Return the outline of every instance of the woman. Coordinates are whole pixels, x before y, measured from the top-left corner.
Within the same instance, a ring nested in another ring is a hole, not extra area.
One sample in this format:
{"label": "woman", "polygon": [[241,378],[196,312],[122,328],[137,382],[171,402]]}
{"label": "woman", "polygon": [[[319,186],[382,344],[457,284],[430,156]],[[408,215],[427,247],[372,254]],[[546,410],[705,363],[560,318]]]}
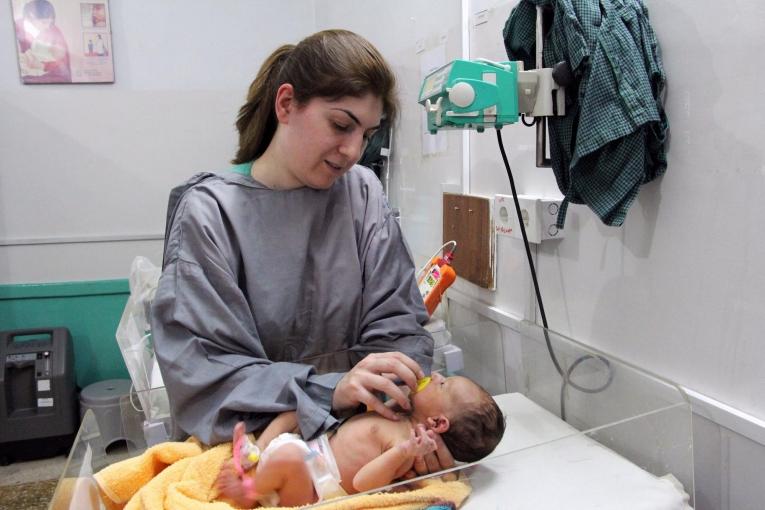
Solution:
{"label": "woman", "polygon": [[[237,420],[246,422],[246,430],[261,430],[280,412],[296,410],[302,437],[311,439],[363,404],[392,420],[398,418],[375,395],[383,392],[407,409],[410,403],[393,381],[398,378],[412,389],[430,366],[433,341],[421,325],[428,319],[415,283],[413,263],[374,173],[356,164],[366,142],[384,117],[396,117],[395,78],[387,63],[370,43],[352,32],[333,30],[316,33],[295,45],[283,45],[268,58],[252,84],[237,121],[240,141],[233,172],[198,175],[171,194],[163,273],[153,305],[153,338],[176,423],[182,430],[212,444],[230,439]],[[451,457],[444,451],[427,461],[431,470],[451,464]]]}

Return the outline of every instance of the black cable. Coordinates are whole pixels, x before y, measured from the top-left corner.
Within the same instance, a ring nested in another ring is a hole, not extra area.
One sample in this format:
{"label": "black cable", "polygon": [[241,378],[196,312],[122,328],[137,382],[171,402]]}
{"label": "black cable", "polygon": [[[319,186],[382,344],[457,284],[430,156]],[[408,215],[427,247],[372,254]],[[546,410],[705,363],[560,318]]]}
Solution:
{"label": "black cable", "polygon": [[[549,337],[548,324],[529,243],[512,173],[502,140],[500,128],[496,129],[499,147],[509,180],[514,201],[517,216],[523,240],[542,321],[546,345],[551,359],[562,380],[560,399],[561,418],[566,421],[565,402],[565,388],[569,385],[580,391],[588,393],[597,393],[606,389],[611,383],[613,379],[613,373],[609,361],[602,356],[584,355],[575,360],[567,371],[563,370],[556,356]],[[608,379],[602,386],[595,388],[586,388],[572,382],[570,378],[573,371],[577,366],[588,359],[597,359],[604,363],[608,370]]]}
{"label": "black cable", "polygon": [[524,125],[528,127],[533,127],[537,122],[537,118],[533,117],[531,118],[534,119],[530,122],[527,122],[526,118],[527,118],[525,114],[521,114],[521,120]]}

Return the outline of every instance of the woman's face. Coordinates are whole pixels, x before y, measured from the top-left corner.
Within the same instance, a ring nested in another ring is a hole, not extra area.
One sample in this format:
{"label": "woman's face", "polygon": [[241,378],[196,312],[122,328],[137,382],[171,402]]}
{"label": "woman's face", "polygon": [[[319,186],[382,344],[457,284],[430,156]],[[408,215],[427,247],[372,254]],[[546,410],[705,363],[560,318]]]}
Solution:
{"label": "woman's face", "polygon": [[294,101],[280,104],[277,95],[277,116],[280,122],[278,130],[282,131],[279,142],[289,180],[297,186],[306,186],[316,189],[327,189],[360,159],[368,139],[379,126],[383,111],[382,99],[370,93],[360,97],[347,96],[336,100],[315,97],[302,106]]}

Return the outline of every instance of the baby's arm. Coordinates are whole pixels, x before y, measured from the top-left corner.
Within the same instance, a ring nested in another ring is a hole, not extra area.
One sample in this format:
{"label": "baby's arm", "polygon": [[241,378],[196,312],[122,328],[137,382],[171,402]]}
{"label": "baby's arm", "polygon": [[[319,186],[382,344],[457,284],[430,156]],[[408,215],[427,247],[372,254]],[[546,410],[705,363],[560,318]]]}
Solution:
{"label": "baby's arm", "polygon": [[436,443],[432,435],[433,431],[426,431],[423,425],[418,425],[416,429],[412,431],[409,439],[387,450],[361,468],[354,477],[353,482],[354,489],[361,492],[383,486],[400,477],[410,468],[416,456],[421,456],[436,450]]}
{"label": "baby's arm", "polygon": [[295,411],[288,411],[280,414],[270,422],[257,439],[255,444],[259,448],[261,452],[265,449],[272,440],[282,433],[296,432],[298,428],[298,421]]}

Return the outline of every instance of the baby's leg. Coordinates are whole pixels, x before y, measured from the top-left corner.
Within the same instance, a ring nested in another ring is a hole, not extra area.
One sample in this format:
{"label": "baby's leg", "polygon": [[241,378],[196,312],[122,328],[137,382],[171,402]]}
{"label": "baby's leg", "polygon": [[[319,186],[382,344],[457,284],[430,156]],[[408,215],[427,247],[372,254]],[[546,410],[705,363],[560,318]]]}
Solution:
{"label": "baby's leg", "polygon": [[279,494],[279,506],[298,506],[314,502],[318,499],[315,495],[311,478],[304,460],[305,450],[294,444],[285,444],[274,450],[265,462],[262,458],[257,467],[254,479],[255,490],[260,494],[267,494],[275,491]]}

